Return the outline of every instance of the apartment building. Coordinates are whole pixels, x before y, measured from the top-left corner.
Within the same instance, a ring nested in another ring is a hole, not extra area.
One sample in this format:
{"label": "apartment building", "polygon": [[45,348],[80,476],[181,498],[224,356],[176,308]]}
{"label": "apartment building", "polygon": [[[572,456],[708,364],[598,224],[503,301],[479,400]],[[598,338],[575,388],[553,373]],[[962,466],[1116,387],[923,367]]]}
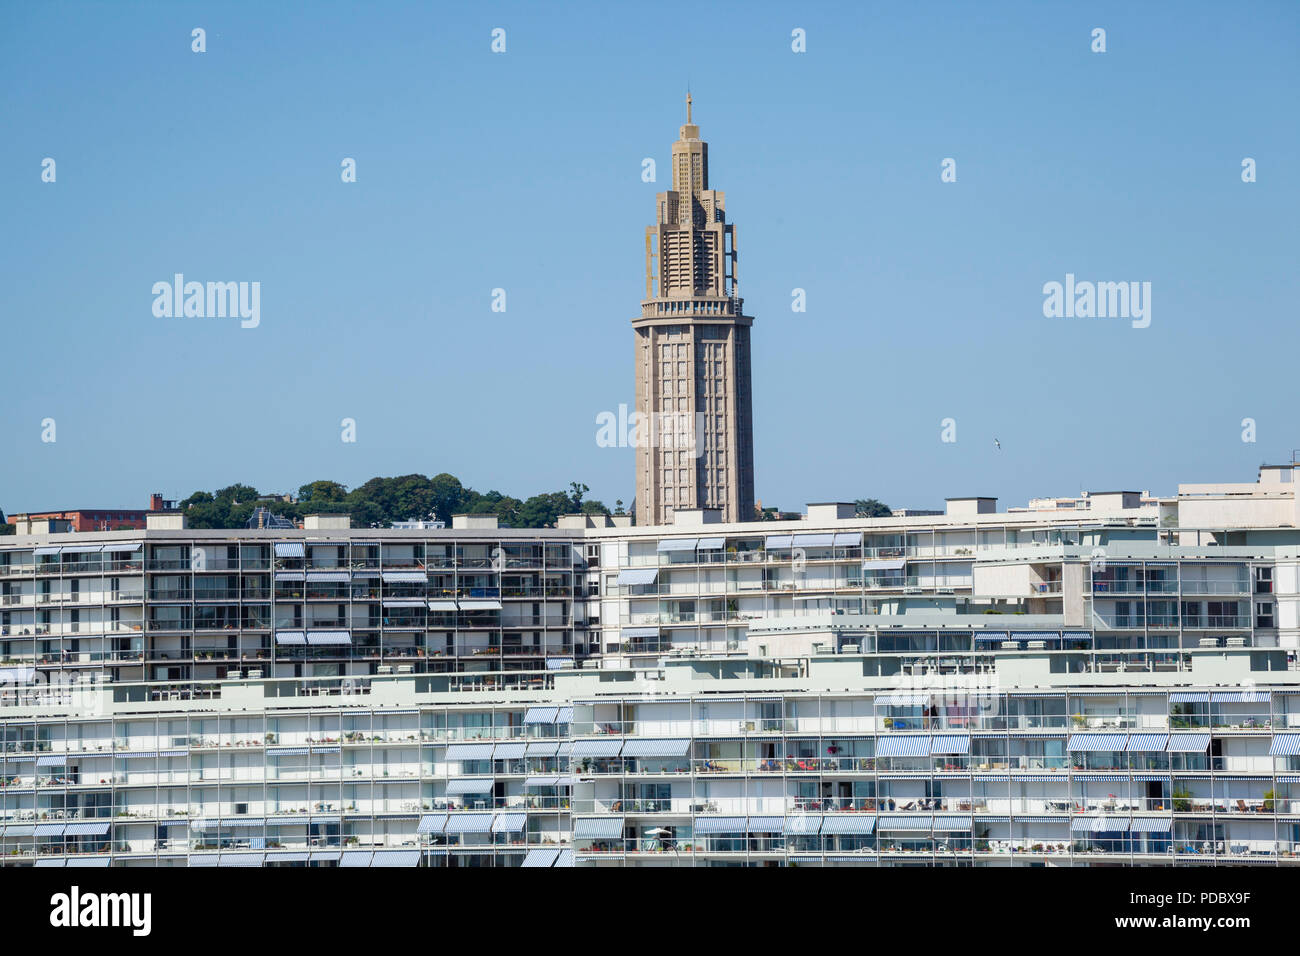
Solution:
{"label": "apartment building", "polygon": [[1291,864],[1300,845],[1300,536],[1291,474],[1268,466],[1251,485],[1183,485],[1173,497],[1090,494],[1090,508],[1000,512],[991,498],[951,498],[944,514],[856,519],[849,505],[814,504],[800,521],[729,524],[709,510],[679,510],[672,526],[637,527],[589,516],[566,517],[555,530],[501,529],[483,515],[457,518],[450,529],[359,530],[335,519],[309,519],[301,530],[196,531],[160,514],[143,533],[51,534],[10,537],[0,551],[0,863],[21,866],[952,865]]}

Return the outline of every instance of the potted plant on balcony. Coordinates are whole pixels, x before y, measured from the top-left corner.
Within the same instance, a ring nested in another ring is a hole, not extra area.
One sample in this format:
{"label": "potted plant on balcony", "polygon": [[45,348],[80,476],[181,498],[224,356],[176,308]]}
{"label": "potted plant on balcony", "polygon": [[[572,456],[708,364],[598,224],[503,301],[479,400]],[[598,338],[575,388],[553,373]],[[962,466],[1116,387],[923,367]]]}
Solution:
{"label": "potted plant on balcony", "polygon": [[1274,789],[1269,789],[1263,793],[1263,812],[1270,813],[1275,812],[1276,795]]}
{"label": "potted plant on balcony", "polygon": [[1178,787],[1173,790],[1172,797],[1173,807],[1175,812],[1190,812],[1191,808],[1191,795],[1189,791],[1182,787]]}

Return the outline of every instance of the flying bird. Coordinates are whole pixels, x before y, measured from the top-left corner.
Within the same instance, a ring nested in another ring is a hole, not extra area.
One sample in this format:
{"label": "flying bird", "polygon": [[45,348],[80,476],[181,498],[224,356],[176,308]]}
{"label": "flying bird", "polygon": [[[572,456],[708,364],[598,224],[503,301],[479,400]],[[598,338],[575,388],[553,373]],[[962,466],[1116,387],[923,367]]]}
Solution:
{"label": "flying bird", "polygon": [[993,439],[994,443],[996,447],[996,448],[1000,450],[1001,446],[1001,444],[999,440],[995,438]]}

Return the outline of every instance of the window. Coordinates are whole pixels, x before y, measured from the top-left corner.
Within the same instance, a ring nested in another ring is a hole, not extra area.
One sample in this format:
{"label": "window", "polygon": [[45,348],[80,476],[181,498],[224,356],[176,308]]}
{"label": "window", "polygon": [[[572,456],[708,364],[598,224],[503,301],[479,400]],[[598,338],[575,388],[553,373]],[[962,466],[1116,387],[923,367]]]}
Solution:
{"label": "window", "polygon": [[1270,602],[1256,602],[1256,628],[1274,628],[1274,605]]}
{"label": "window", "polygon": [[1257,567],[1254,569],[1255,575],[1255,593],[1262,594],[1269,594],[1273,593],[1273,567]]}

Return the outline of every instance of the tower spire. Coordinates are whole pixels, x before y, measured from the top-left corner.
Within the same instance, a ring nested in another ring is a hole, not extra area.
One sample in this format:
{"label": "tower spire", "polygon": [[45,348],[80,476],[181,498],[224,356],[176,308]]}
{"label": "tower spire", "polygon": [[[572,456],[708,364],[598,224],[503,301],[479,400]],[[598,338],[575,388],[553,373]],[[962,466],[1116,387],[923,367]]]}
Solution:
{"label": "tower spire", "polygon": [[692,97],[688,87],[688,91],[686,96],[687,118],[687,123],[688,125],[692,124]]}

